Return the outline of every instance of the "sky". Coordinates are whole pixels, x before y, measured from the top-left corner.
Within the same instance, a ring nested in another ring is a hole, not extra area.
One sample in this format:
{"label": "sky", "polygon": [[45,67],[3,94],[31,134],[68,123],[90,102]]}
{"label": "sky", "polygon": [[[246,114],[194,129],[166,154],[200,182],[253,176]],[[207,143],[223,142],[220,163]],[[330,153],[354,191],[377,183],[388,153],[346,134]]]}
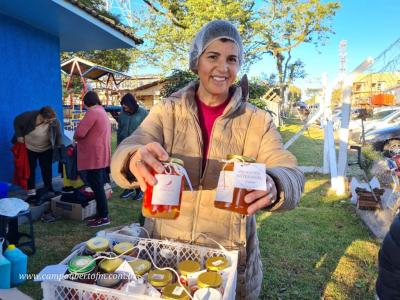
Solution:
{"label": "sky", "polygon": [[[349,72],[353,70],[365,60],[369,57],[375,58],[396,41],[400,38],[400,0],[337,0],[341,3],[341,7],[337,12],[332,21],[332,28],[335,34],[331,35],[325,45],[317,48],[313,45],[304,43],[292,51],[292,62],[299,58],[305,63],[305,70],[308,75],[305,79],[298,80],[294,83],[301,88],[305,88],[309,86],[315,86],[320,80],[323,73],[326,72],[329,80],[333,81],[337,77],[339,70],[339,44],[341,40],[347,40],[347,61],[346,68]],[[276,73],[276,68],[272,59],[267,53],[261,62],[258,62],[251,67],[248,73],[249,77],[256,77],[261,76],[263,72],[268,75],[272,73]],[[157,69],[150,68],[146,68],[134,73],[147,74],[154,73]]]}
{"label": "sky", "polygon": [[[306,79],[297,81],[295,85],[310,85],[310,79],[314,81],[323,74],[322,73],[326,72],[329,80],[333,80],[338,74],[339,68],[339,44],[341,40],[347,40],[347,71],[352,71],[368,57],[376,58],[380,54],[392,44],[400,38],[400,0],[344,0],[340,1],[341,7],[332,21],[332,27],[335,34],[331,36],[326,45],[317,49],[313,45],[303,44],[291,52],[293,61],[299,58],[305,63],[305,68],[308,75]],[[267,56],[261,62],[251,68],[249,74],[251,76],[257,76],[264,72],[268,74],[275,71],[275,67],[271,58]]]}

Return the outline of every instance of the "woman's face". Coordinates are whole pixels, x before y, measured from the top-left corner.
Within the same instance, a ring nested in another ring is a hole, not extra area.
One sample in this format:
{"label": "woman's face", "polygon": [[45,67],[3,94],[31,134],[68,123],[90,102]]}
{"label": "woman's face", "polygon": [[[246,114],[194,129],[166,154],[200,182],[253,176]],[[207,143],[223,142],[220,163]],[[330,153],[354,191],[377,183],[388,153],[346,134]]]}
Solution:
{"label": "woman's face", "polygon": [[221,100],[225,100],[228,96],[229,88],[235,81],[239,68],[239,50],[236,44],[231,41],[226,41],[216,40],[209,45],[199,58],[198,67],[198,73],[200,80],[199,92],[201,96],[221,97]]}

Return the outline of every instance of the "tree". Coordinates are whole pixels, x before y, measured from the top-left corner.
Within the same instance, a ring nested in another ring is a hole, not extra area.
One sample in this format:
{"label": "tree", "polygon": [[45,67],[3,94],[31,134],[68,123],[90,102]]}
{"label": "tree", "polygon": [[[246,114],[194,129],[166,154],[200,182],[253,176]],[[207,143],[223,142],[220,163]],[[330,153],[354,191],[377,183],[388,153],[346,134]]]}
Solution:
{"label": "tree", "polygon": [[278,74],[278,80],[280,87],[280,93],[282,98],[291,78],[302,78],[306,75],[304,71],[304,66],[302,62],[298,60],[290,64],[292,57],[292,50],[303,43],[313,43],[317,46],[324,43],[328,36],[333,32],[329,23],[340,6],[338,2],[329,2],[323,3],[319,0],[271,0],[269,5],[260,10],[253,25],[257,34],[254,41],[255,45],[252,50],[254,56],[260,56],[266,53],[271,54],[275,61]]}
{"label": "tree", "polygon": [[161,92],[161,96],[164,97],[168,97],[173,93],[184,87],[190,82],[198,78],[197,77],[197,76],[190,71],[179,70],[177,69],[173,70],[172,74],[166,78],[166,83],[163,88]]}
{"label": "tree", "polygon": [[[115,49],[111,50],[99,50],[89,51],[69,52],[65,52],[61,53],[61,61],[64,61],[72,57],[77,56],[100,65],[119,71],[124,72],[129,70],[130,66],[136,59],[137,53],[137,49]],[[98,14],[102,16],[112,20],[113,22],[122,26],[118,17],[107,11],[104,5],[104,0],[78,0],[78,2],[84,5],[89,8],[96,10]]]}
{"label": "tree", "polygon": [[245,46],[245,53],[249,53],[252,44],[251,40],[254,35],[252,23],[252,16],[254,4],[254,0],[186,0],[157,0],[153,1],[143,0],[142,10],[138,15],[136,20],[138,25],[144,32],[142,37],[145,42],[141,47],[139,65],[148,64],[158,67],[164,71],[169,71],[172,69],[187,69],[188,63],[188,55],[192,40],[196,34],[204,24],[212,20],[219,19],[223,19],[231,21],[238,29],[242,36]]}

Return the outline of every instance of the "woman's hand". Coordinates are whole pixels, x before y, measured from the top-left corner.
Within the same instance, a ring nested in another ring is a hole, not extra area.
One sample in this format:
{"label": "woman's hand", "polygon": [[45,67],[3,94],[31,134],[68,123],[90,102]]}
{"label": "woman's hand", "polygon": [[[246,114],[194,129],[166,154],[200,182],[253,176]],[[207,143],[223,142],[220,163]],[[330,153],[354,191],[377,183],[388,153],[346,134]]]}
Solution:
{"label": "woman's hand", "polygon": [[162,146],[158,142],[153,142],[139,148],[131,158],[129,164],[129,168],[131,172],[136,178],[140,185],[140,187],[143,192],[146,190],[147,184],[154,186],[157,182],[156,178],[151,174],[151,171],[154,170],[158,173],[163,173],[165,169],[161,161],[167,161],[169,158],[168,154]]}
{"label": "woman's hand", "polygon": [[18,143],[24,143],[24,137],[18,137],[17,140]]}
{"label": "woman's hand", "polygon": [[252,215],[256,213],[257,211],[266,207],[276,202],[277,198],[277,191],[275,183],[273,179],[267,174],[267,189],[266,191],[262,191],[254,190],[247,194],[244,199],[246,203],[250,204],[247,211],[248,215]]}

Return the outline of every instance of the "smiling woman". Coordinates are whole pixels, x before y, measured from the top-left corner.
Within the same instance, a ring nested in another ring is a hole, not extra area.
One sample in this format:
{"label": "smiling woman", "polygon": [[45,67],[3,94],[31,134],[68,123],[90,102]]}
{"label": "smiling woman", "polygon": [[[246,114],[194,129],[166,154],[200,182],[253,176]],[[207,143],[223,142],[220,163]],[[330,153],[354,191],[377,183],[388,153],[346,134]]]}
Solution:
{"label": "smiling woman", "polygon": [[[135,176],[146,195],[164,185],[159,175],[165,172],[165,163],[172,157],[180,159],[184,164],[191,185],[186,185],[182,193],[179,215],[175,219],[155,218],[148,216],[145,225],[153,238],[169,238],[203,245],[216,246],[213,242],[203,236],[205,234],[225,247],[240,250],[240,255],[236,295],[238,299],[252,300],[258,298],[262,283],[262,269],[256,223],[254,215],[257,211],[281,211],[294,208],[300,199],[304,183],[304,176],[297,166],[296,158],[283,148],[280,136],[275,127],[270,114],[247,103],[247,87],[235,86],[234,82],[242,64],[243,50],[241,37],[235,27],[227,21],[218,20],[206,24],[194,38],[189,57],[189,67],[200,78],[152,108],[148,116],[134,133],[120,144],[113,157],[111,167],[113,178],[118,185],[128,189],[132,184]],[[244,200],[248,205],[246,216],[214,206],[220,172],[230,154],[240,157],[251,157],[261,167],[260,186],[265,188],[246,191]],[[159,201],[147,201],[151,197],[145,197],[144,209],[156,205],[165,205]]]}

